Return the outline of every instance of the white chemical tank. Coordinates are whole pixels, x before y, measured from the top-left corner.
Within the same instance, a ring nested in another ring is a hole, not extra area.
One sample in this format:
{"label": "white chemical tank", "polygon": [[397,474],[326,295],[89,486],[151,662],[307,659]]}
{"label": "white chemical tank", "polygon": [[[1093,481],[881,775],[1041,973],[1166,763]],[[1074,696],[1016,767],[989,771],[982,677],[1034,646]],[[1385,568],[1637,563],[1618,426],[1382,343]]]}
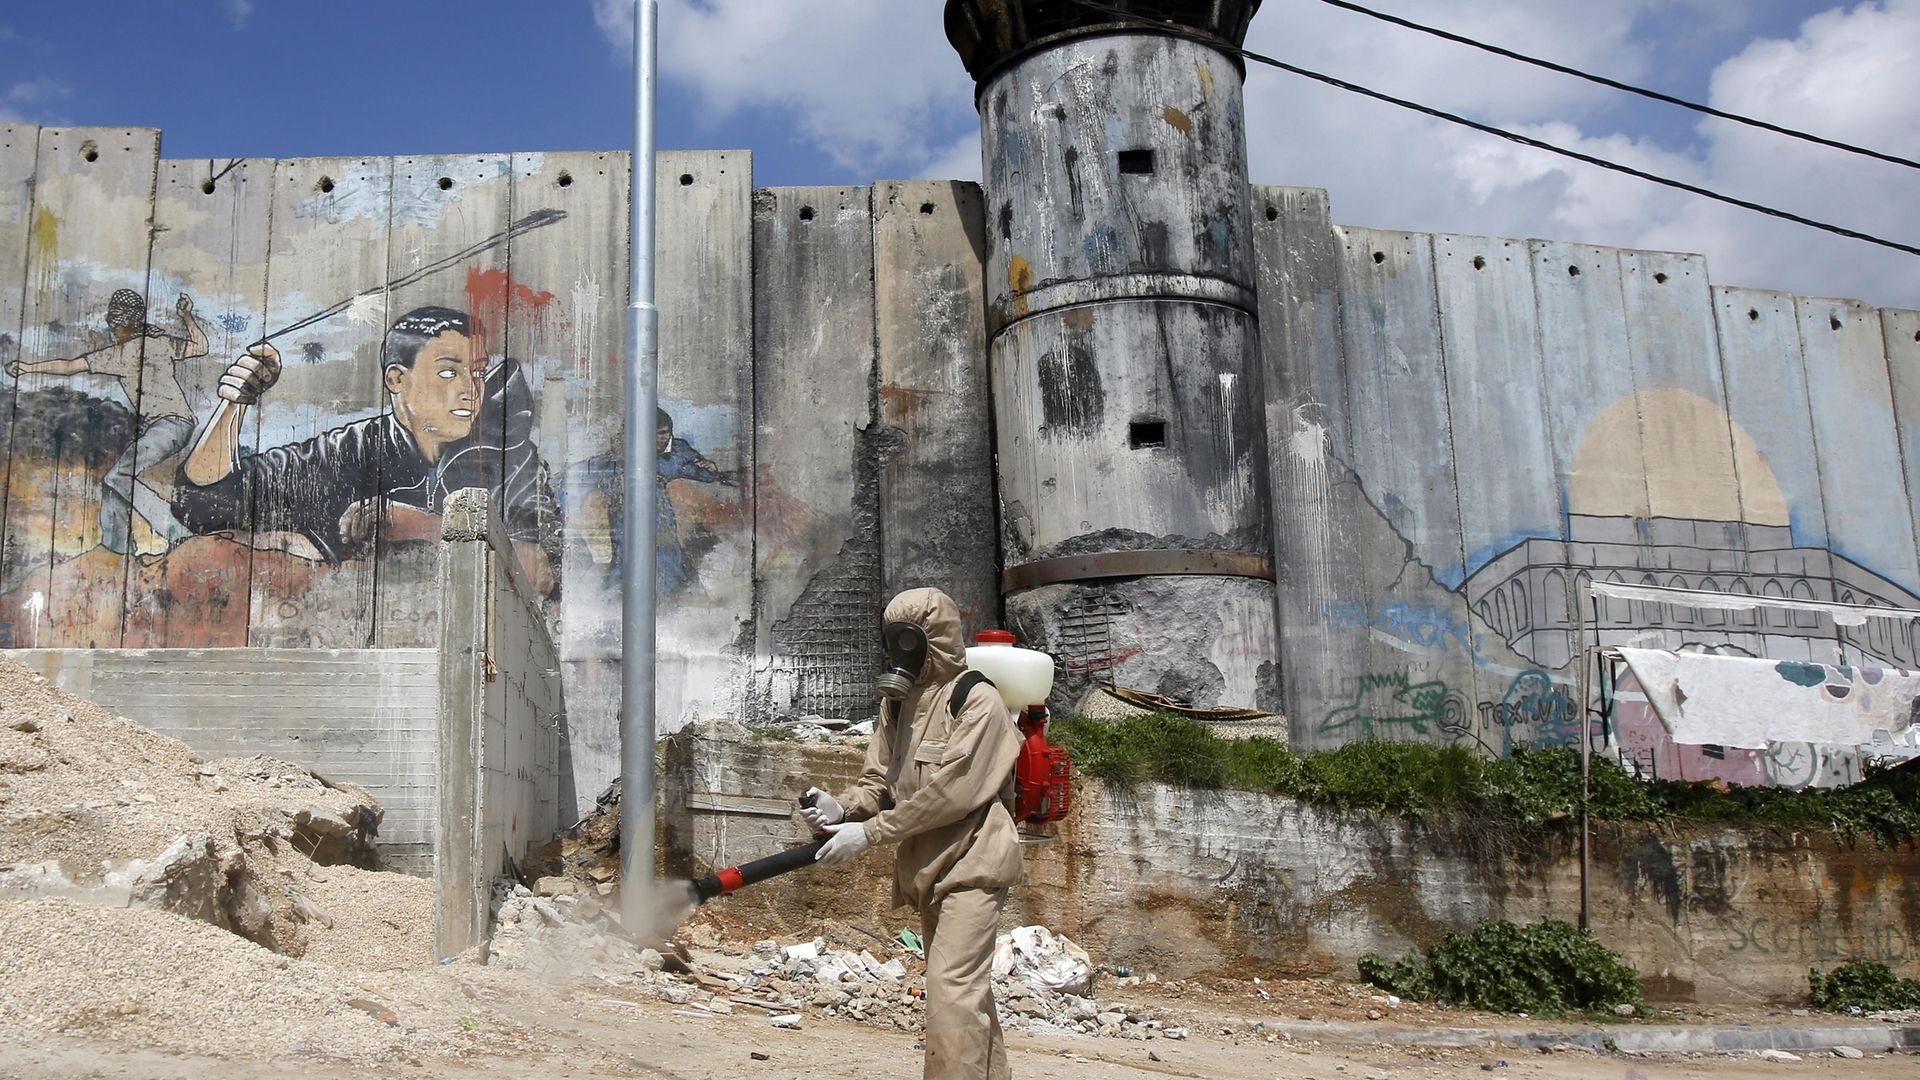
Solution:
{"label": "white chemical tank", "polygon": [[976,635],[976,645],[965,650],[965,662],[969,669],[982,672],[992,680],[1008,709],[1016,718],[1029,705],[1044,704],[1051,690],[1054,677],[1054,662],[1048,654],[1034,650],[1017,647],[1015,634],[1002,630],[985,630]]}

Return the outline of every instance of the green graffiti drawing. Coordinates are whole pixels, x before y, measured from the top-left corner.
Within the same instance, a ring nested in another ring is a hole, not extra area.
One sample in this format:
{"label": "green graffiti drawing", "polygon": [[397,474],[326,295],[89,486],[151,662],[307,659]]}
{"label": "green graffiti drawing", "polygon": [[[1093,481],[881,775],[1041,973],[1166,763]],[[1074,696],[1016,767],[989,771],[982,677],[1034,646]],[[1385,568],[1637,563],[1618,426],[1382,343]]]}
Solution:
{"label": "green graffiti drawing", "polygon": [[1456,722],[1449,710],[1459,710],[1460,706],[1451,700],[1448,686],[1438,679],[1415,683],[1405,672],[1383,675],[1362,675],[1357,679],[1353,700],[1330,711],[1319,727],[1319,734],[1351,733],[1364,737],[1374,734],[1377,729],[1401,726],[1423,736]]}

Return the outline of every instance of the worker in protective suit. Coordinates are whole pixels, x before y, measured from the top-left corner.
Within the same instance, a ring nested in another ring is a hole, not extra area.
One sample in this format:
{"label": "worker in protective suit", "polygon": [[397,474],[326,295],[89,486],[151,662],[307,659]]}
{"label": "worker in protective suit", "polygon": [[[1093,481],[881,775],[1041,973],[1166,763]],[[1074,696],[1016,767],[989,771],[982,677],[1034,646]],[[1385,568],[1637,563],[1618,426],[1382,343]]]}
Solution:
{"label": "worker in protective suit", "polygon": [[955,602],[939,589],[915,589],[897,595],[884,610],[883,639],[889,670],[879,679],[883,705],[858,781],[837,797],[811,787],[813,805],[802,812],[810,825],[833,834],[816,859],[825,866],[849,861],[873,846],[897,843],[894,903],[909,905],[920,913],[926,945],[925,1076],[929,1080],[997,1080],[1011,1076],[990,983],[998,920],[1011,887],[1025,878],[1018,834],[1010,811],[1014,765],[1022,742],[999,695],[989,682],[975,684],[956,710],[949,702],[965,669],[962,626]]}

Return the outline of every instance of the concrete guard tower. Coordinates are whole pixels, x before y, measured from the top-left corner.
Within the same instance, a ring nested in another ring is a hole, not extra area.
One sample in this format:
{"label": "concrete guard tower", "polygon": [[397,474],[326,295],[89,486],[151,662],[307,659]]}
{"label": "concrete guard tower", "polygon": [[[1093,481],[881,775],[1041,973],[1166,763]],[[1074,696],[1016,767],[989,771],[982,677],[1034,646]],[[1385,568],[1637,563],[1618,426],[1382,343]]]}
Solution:
{"label": "concrete guard tower", "polygon": [[1065,0],[948,0],[945,32],[976,82],[982,130],[988,244],[987,297],[1006,607],[1013,629],[1063,662],[1054,707],[1070,707],[1095,682],[1154,692],[1197,706],[1280,708],[1255,281],[1243,105],[1244,66],[1226,47],[1241,44],[1260,0],[1110,0],[1124,17]]}

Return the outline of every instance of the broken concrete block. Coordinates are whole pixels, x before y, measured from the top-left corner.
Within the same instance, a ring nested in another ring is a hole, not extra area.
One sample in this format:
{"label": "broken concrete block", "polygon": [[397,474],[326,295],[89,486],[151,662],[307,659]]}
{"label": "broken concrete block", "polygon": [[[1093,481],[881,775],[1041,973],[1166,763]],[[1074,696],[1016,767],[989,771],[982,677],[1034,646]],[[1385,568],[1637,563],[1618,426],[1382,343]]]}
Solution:
{"label": "broken concrete block", "polygon": [[571,896],[575,891],[575,883],[570,879],[563,877],[548,876],[537,879],[533,890],[536,895],[546,897]]}

